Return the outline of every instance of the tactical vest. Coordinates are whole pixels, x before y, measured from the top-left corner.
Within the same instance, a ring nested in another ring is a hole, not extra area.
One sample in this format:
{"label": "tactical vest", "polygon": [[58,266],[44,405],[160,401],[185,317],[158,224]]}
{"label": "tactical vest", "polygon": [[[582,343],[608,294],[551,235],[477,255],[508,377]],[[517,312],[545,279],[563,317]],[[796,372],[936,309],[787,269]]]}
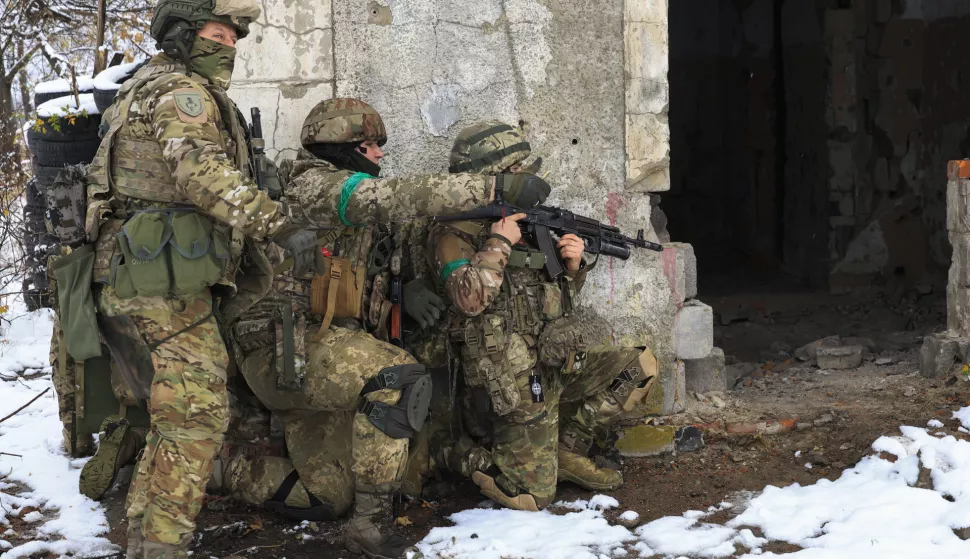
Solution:
{"label": "tactical vest", "polygon": [[[515,379],[517,374],[533,369],[537,363],[537,348],[539,339],[546,325],[563,317],[571,308],[572,287],[569,279],[555,284],[548,280],[544,271],[545,255],[534,249],[515,248],[510,254],[501,291],[482,314],[472,317],[451,313],[449,330],[450,338],[461,346],[464,376],[469,387],[485,387],[491,399],[493,410],[501,416],[518,407],[520,396]],[[476,248],[480,248],[488,236],[485,225],[475,222],[460,222],[451,224],[458,236]]]}
{"label": "tactical vest", "polygon": [[[131,113],[138,114],[144,94],[187,75],[183,65],[159,55],[122,85],[113,104],[103,115],[102,126],[108,127],[88,172],[88,220],[102,220],[96,225],[88,224],[89,236],[98,240],[94,279],[113,285],[117,280],[125,291],[130,280],[119,277],[118,263],[122,260],[121,237],[132,225],[130,220],[140,213],[174,211],[141,228],[130,241],[130,250],[136,258],[162,261],[159,255],[170,246],[173,258],[181,263],[183,269],[192,271],[189,281],[168,286],[173,293],[190,292],[197,285],[222,285],[234,290],[234,280],[245,239],[241,232],[199,213],[197,218],[184,215],[194,205],[176,189],[172,170],[163,157],[161,144],[154,137],[149,123],[132,124]],[[191,74],[190,78],[204,85],[216,101],[220,111],[223,147],[230,158],[245,175],[251,175],[248,147],[242,122],[234,105],[222,89],[210,87],[199,75]],[[147,286],[147,292],[138,288],[138,282],[155,276],[143,265],[145,278],[135,278],[133,288],[138,295],[164,290],[163,286]],[[158,262],[157,271],[161,275],[162,262]],[[163,227],[160,222],[168,219],[169,225]],[[105,219],[107,212],[110,205],[110,219]],[[143,125],[145,130],[136,130],[137,125]]]}

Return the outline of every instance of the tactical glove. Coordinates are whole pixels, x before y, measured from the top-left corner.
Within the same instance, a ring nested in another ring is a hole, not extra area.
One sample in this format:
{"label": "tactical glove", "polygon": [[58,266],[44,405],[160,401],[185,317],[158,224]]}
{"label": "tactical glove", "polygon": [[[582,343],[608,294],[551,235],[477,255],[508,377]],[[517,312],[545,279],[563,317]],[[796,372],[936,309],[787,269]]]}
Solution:
{"label": "tactical glove", "polygon": [[430,287],[425,281],[416,279],[409,282],[404,286],[403,301],[404,312],[424,328],[432,327],[446,309],[446,303]]}
{"label": "tactical glove", "polygon": [[551,191],[551,186],[543,179],[535,175],[527,173],[499,174],[496,179],[502,181],[505,200],[517,207],[528,209],[533,208],[544,203]]}
{"label": "tactical glove", "polygon": [[317,246],[317,235],[313,232],[302,229],[295,229],[283,232],[274,237],[273,241],[287,252],[293,260],[292,274],[296,277],[302,277],[314,269]]}
{"label": "tactical glove", "polygon": [[279,169],[273,160],[263,155],[264,163],[264,175],[263,180],[266,191],[272,200],[279,200],[283,192],[283,185],[279,175]]}

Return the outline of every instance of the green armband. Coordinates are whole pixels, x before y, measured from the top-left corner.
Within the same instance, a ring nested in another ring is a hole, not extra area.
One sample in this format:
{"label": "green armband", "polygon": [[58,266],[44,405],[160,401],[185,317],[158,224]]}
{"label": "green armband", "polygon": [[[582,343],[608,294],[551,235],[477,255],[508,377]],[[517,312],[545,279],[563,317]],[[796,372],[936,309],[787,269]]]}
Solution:
{"label": "green armband", "polygon": [[460,259],[458,260],[452,261],[445,265],[441,271],[439,276],[441,281],[445,282],[450,275],[459,268],[465,265],[470,264],[470,260],[466,259]]}
{"label": "green armband", "polygon": [[349,227],[357,227],[358,225],[351,222],[346,218],[346,213],[351,197],[362,180],[376,178],[371,175],[361,172],[357,172],[347,178],[343,184],[338,207],[338,214],[341,221],[345,225]]}

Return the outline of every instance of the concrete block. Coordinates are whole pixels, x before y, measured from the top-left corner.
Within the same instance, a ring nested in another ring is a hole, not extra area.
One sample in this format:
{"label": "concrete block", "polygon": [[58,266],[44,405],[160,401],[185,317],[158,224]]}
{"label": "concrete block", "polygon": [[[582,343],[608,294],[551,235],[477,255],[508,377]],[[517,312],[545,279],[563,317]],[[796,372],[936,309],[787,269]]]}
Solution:
{"label": "concrete block", "polygon": [[325,81],[333,79],[333,34],[331,29],[314,29],[302,34],[298,34],[285,28],[260,26],[254,23],[250,36],[240,44],[232,82],[240,84],[278,81]]}
{"label": "concrete block", "polygon": [[674,347],[676,356],[680,359],[700,359],[708,356],[713,349],[713,308],[699,301],[688,301],[676,314],[674,326]]}
{"label": "concrete block", "polygon": [[922,376],[930,378],[939,378],[946,377],[960,369],[962,365],[970,362],[970,339],[958,336],[952,332],[945,332],[928,335],[924,337],[920,355],[920,372]]}
{"label": "concrete block", "polygon": [[959,335],[970,335],[970,288],[960,286],[952,282],[947,285],[947,323],[948,329]]}
{"label": "concrete block", "polygon": [[865,348],[859,345],[849,345],[851,346],[831,347],[822,347],[817,350],[817,364],[820,369],[830,369],[837,370],[854,369],[861,365]]}
{"label": "concrete block", "polygon": [[830,348],[842,346],[841,338],[836,335],[817,340],[795,350],[794,356],[801,361],[815,363],[817,359],[817,353],[820,348]]}
{"label": "concrete block", "polygon": [[715,347],[707,357],[700,359],[685,360],[686,391],[691,392],[703,393],[712,392],[724,392],[730,388],[725,363],[725,356],[722,349]]}
{"label": "concrete block", "polygon": [[970,233],[970,180],[966,179],[950,179],[947,185],[946,207],[947,225],[947,230],[951,232],[962,233]]}
{"label": "concrete block", "polygon": [[[656,192],[669,190],[669,148],[670,134],[667,116],[663,114],[626,114],[627,188],[629,192]],[[666,180],[656,180],[663,177]]]}
{"label": "concrete block", "polygon": [[624,0],[624,22],[657,23],[666,25],[668,18],[668,0]]}
{"label": "concrete block", "polygon": [[697,293],[697,260],[692,245],[685,243],[666,243],[661,257],[663,262],[664,273],[667,278],[676,305],[682,306],[686,300],[696,297]]}
{"label": "concrete block", "polygon": [[970,233],[960,233],[950,232],[948,235],[952,251],[951,264],[949,278],[949,282],[958,287],[970,287]]}

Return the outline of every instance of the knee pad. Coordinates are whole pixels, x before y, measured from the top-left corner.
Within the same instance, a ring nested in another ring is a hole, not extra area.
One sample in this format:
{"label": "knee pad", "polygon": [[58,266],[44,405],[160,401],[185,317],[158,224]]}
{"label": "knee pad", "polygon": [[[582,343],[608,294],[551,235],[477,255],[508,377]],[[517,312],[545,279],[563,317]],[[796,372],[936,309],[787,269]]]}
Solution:
{"label": "knee pad", "polygon": [[651,389],[659,373],[658,361],[649,348],[645,348],[635,361],[631,363],[615,377],[609,388],[610,392],[617,403],[624,411],[632,411],[638,402],[644,400]]}
{"label": "knee pad", "polygon": [[[417,364],[395,365],[383,369],[367,383],[361,391],[357,411],[366,416],[373,425],[389,436],[396,439],[411,438],[422,428],[429,411],[432,392],[432,381],[424,366]],[[401,390],[401,397],[397,404],[392,405],[380,402],[372,402],[363,397],[368,394],[383,389]]]}

